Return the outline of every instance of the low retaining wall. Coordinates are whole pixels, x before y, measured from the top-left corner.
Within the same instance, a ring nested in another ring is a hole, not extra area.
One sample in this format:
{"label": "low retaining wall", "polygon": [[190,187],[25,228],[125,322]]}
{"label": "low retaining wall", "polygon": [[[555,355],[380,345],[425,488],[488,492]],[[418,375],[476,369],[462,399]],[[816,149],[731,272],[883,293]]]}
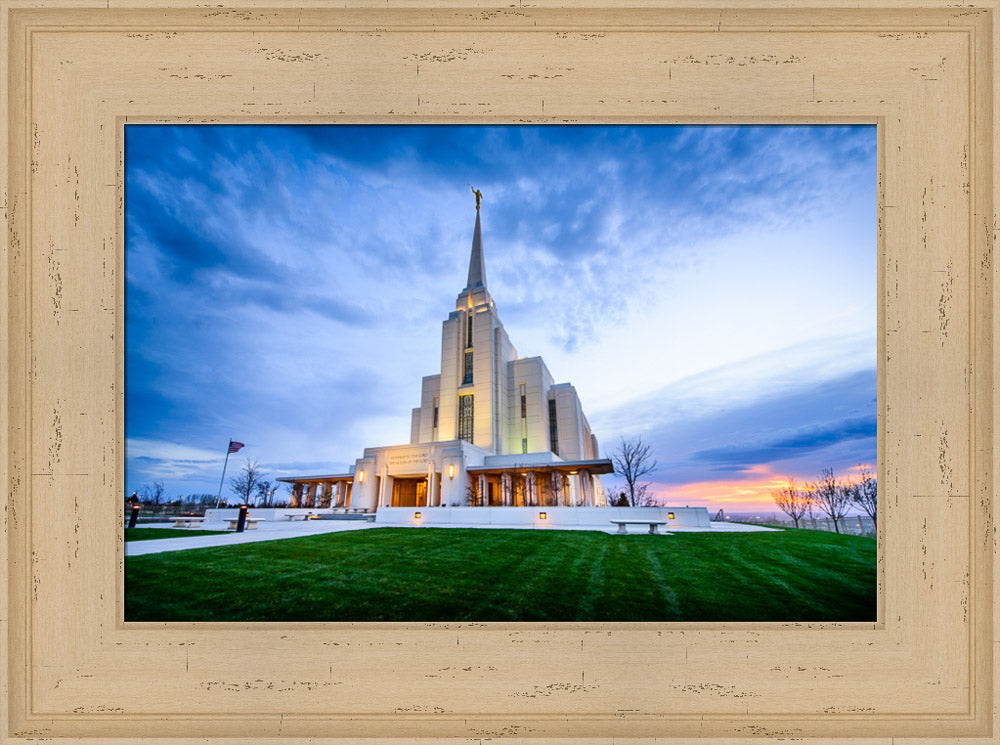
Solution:
{"label": "low retaining wall", "polygon": [[[248,516],[269,521],[285,521],[288,514],[303,515],[311,513],[318,515],[330,513],[334,510],[328,509],[304,508],[264,508],[250,507]],[[206,509],[205,516],[205,522],[216,522],[238,518],[239,508]]]}
{"label": "low retaining wall", "polygon": [[603,529],[613,529],[612,520],[642,519],[665,521],[665,531],[672,526],[710,528],[710,521],[707,508],[701,507],[500,507],[380,507],[376,513],[376,524],[389,525],[424,525],[511,526],[529,528],[592,527]]}

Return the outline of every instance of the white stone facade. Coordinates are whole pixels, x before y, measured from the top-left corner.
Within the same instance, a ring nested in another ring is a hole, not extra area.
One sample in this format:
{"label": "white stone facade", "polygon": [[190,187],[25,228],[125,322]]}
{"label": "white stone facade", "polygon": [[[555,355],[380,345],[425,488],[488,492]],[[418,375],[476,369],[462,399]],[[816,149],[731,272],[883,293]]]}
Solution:
{"label": "white stone facade", "polygon": [[420,405],[412,410],[410,444],[367,448],[348,474],[278,479],[293,484],[292,506],[361,508],[371,511],[392,507],[494,506],[511,507],[604,507],[607,503],[600,474],[614,471],[609,460],[599,458],[597,444],[574,388],[568,383],[556,384],[541,357],[519,358],[504,329],[486,285],[480,216],[477,208],[467,285],[457,297],[455,309],[442,324],[440,371],[421,380]]}

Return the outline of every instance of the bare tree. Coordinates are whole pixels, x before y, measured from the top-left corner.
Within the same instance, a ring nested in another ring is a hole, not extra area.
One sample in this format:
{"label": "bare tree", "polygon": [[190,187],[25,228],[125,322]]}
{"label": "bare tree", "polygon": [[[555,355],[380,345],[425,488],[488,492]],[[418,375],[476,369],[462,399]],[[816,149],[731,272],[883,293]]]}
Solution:
{"label": "bare tree", "polygon": [[[464,505],[471,506],[489,506],[489,486],[485,489],[484,493],[480,494],[478,478],[470,477],[467,484]],[[453,500],[452,506],[462,506],[462,503]]]}
{"label": "bare tree", "polygon": [[624,494],[629,506],[648,506],[656,503],[649,491],[650,484],[642,479],[654,470],[657,464],[652,455],[650,446],[638,436],[627,440],[622,436],[618,445],[611,453],[611,457],[615,470],[625,481],[626,490]]}
{"label": "bare tree", "polygon": [[609,505],[615,507],[625,507],[629,506],[628,496],[624,491],[620,491],[617,495],[613,493],[608,496]]}
{"label": "bare tree", "polygon": [[259,467],[259,461],[248,459],[244,467],[239,474],[230,479],[232,491],[237,494],[240,499],[241,503],[249,504],[251,495],[258,489],[257,485],[261,482],[263,475]]}
{"label": "bare tree", "polygon": [[836,532],[839,533],[839,520],[844,517],[850,502],[850,495],[849,490],[839,483],[835,476],[832,468],[827,468],[822,470],[822,476],[818,482],[808,485],[808,490],[811,491],[817,507],[825,514],[831,518]]}
{"label": "bare tree", "polygon": [[872,518],[873,526],[877,530],[877,481],[875,477],[867,467],[859,466],[858,480],[849,485],[850,500]]}
{"label": "bare tree", "polygon": [[164,495],[165,489],[163,482],[155,481],[152,485],[146,484],[142,486],[143,501],[147,502],[151,502],[156,505],[159,505],[161,497]]}
{"label": "bare tree", "polygon": [[269,480],[259,480],[255,487],[257,494],[257,503],[266,507],[271,505],[275,493],[279,488]]}
{"label": "bare tree", "polygon": [[211,506],[215,502],[216,498],[215,494],[202,493],[188,494],[184,501],[191,503],[194,506],[204,509]]}
{"label": "bare tree", "polygon": [[798,529],[800,520],[809,510],[812,495],[807,491],[800,489],[792,477],[787,477],[787,484],[780,489],[771,491],[771,495],[780,509],[793,520],[794,527]]}

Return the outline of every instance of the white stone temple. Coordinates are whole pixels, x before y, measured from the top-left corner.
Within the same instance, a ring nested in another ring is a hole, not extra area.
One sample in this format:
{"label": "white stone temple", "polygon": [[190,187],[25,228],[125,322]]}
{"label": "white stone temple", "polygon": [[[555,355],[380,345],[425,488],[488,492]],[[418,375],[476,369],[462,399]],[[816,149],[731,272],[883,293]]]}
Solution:
{"label": "white stone temple", "polygon": [[412,411],[410,444],[367,447],[349,473],[280,478],[293,486],[291,507],[325,509],[345,508],[368,513],[407,508],[466,507],[604,507],[608,504],[600,475],[614,472],[611,460],[599,458],[598,445],[572,384],[556,383],[541,357],[520,358],[508,337],[487,287],[479,203],[481,195],[477,193],[476,215],[467,280],[442,328],[440,372],[422,378],[420,405]]}

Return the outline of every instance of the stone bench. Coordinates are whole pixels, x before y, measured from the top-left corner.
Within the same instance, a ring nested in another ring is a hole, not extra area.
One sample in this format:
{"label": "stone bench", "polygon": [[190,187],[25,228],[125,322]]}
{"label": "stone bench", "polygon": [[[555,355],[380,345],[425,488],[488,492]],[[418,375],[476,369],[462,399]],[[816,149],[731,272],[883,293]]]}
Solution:
{"label": "stone bench", "polygon": [[205,520],[204,517],[174,517],[174,527],[179,528],[199,527]]}
{"label": "stone bench", "polygon": [[[263,518],[253,518],[247,517],[245,523],[245,530],[257,529],[257,523],[266,520]],[[239,518],[233,518],[231,519],[227,519],[228,526],[227,530],[236,530],[238,526]]]}
{"label": "stone bench", "polygon": [[288,521],[305,520],[311,519],[314,515],[314,513],[310,512],[309,513],[285,514],[284,516]]}
{"label": "stone bench", "polygon": [[619,527],[616,533],[623,534],[628,533],[626,525],[649,525],[649,534],[659,534],[659,526],[666,525],[666,521],[639,519],[610,520]]}

